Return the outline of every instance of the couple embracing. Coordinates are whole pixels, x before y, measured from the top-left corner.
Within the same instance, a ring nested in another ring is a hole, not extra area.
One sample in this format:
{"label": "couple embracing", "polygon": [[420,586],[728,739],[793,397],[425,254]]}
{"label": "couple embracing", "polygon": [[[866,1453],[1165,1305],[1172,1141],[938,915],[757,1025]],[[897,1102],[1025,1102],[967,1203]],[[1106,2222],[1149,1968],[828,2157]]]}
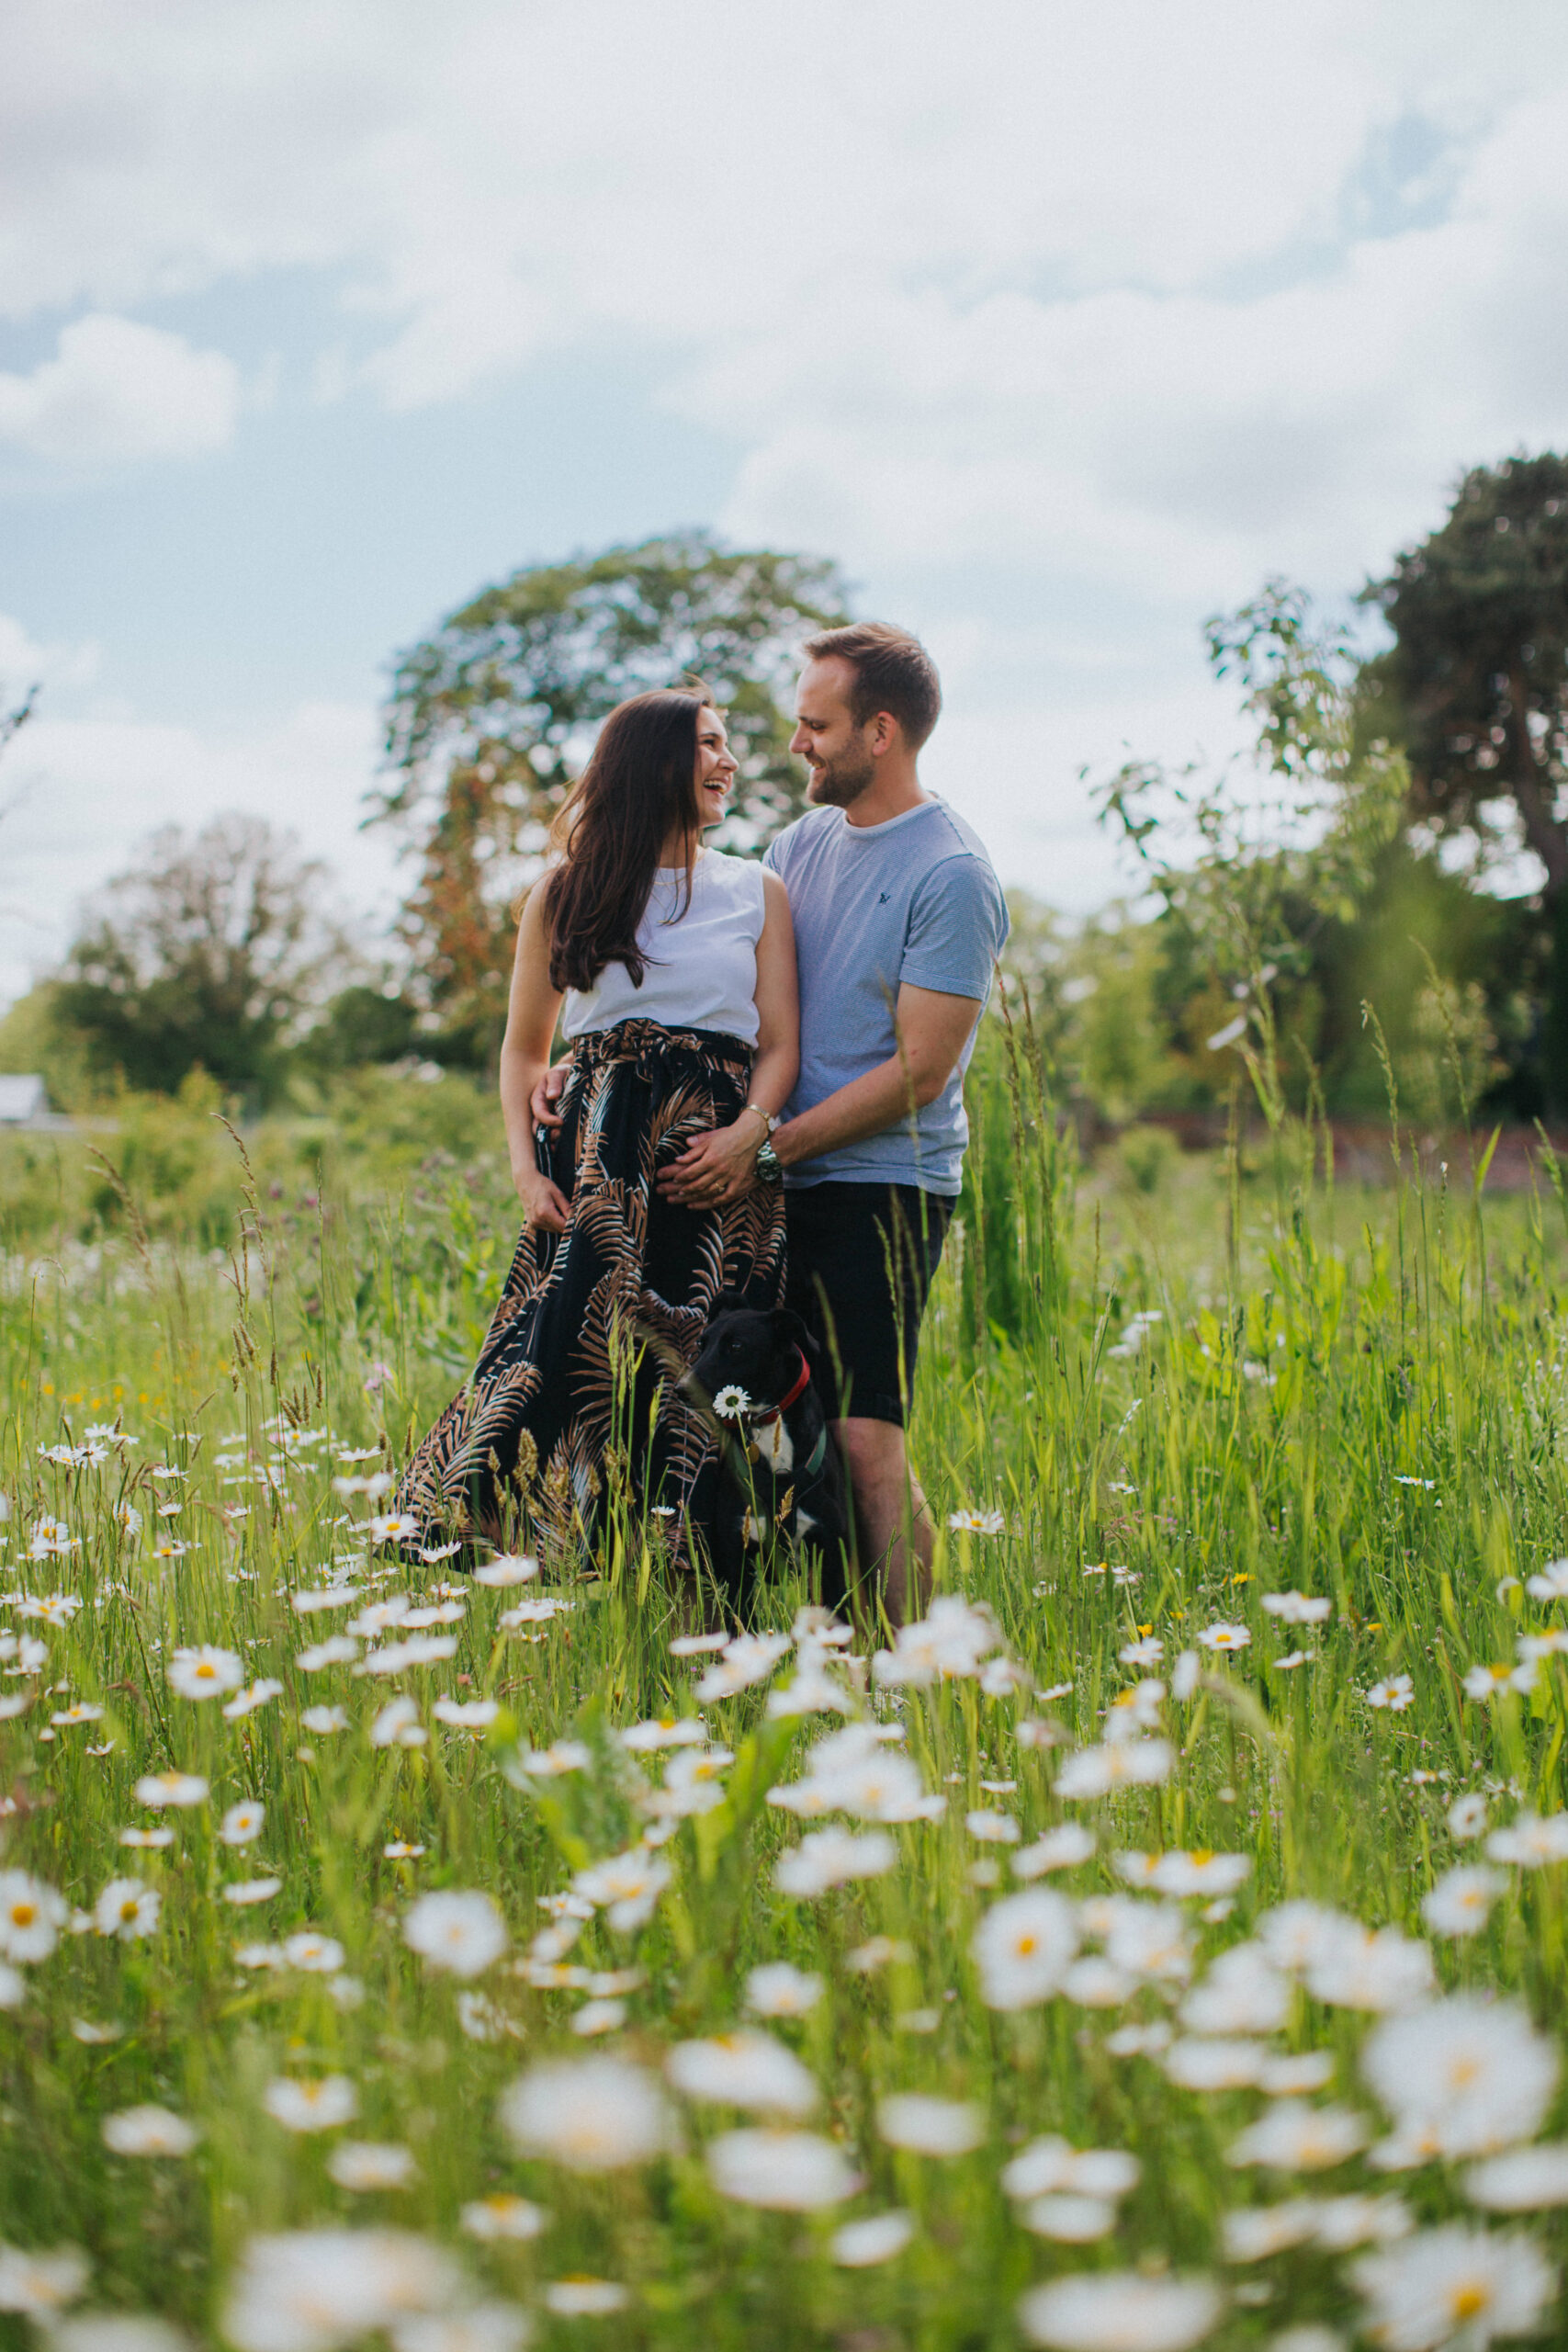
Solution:
{"label": "couple embracing", "polygon": [[[501,1093],[513,1177],[528,1219],[474,1374],[418,1449],[398,1498],[423,1532],[500,1537],[508,1484],[547,1531],[592,1526],[607,1475],[617,1469],[644,1505],[669,1514],[684,1557],[699,1560],[716,1471],[712,1426],[679,1389],[716,1306],[793,1310],[806,1328],[852,1490],[862,1575],[875,1573],[894,1623],[923,1606],[933,1532],[904,1440],[920,1318],[958,1190],[967,1131],[961,1084],[1008,922],[1001,888],[975,831],[919,782],[916,761],[942,709],[938,674],[919,640],[895,627],[867,622],[809,639],[791,749],[809,765],[808,812],[773,841],[761,864],[703,846],[702,834],[721,821],[736,768],[720,712],[696,690],[645,693],[613,711],[555,829],[556,860],[523,908],[501,1065]],[[570,1058],[549,1067],[558,1023]]]}

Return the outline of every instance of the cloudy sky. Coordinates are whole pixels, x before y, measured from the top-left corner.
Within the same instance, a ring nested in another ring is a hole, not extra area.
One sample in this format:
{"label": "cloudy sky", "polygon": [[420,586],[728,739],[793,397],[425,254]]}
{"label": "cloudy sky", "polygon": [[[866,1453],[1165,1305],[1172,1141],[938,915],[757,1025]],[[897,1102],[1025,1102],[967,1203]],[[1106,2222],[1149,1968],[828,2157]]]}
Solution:
{"label": "cloudy sky", "polygon": [[154,824],[245,806],[293,827],[359,907],[386,910],[397,888],[388,845],[358,831],[388,658],[480,584],[525,562],[682,524],[838,557],[856,583],[858,607],[916,625],[938,655],[949,696],[929,776],[981,826],[1005,877],[1080,910],[1118,887],[1111,848],[1089,820],[1078,767],[1228,744],[1235,718],[1202,673],[1201,620],[1280,571],[1341,596],[1438,520],[1462,466],[1568,440],[1568,14],[1558,0],[9,0],[0,35],[0,691],[43,678],[39,713],[0,768],[0,1001],[61,949],[79,902]]}

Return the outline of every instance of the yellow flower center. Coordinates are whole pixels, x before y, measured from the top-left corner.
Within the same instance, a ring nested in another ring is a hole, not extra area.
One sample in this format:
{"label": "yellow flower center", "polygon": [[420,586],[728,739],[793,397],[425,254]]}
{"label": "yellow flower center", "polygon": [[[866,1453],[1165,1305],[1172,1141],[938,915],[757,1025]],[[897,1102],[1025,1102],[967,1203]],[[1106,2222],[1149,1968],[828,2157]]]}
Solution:
{"label": "yellow flower center", "polygon": [[1491,2299],[1489,2290],[1482,2285],[1473,2284],[1459,2289],[1452,2297],[1451,2309],[1456,2320],[1464,2321],[1474,2317],[1485,2310]]}
{"label": "yellow flower center", "polygon": [[122,1922],[130,1922],[136,1917],[138,1906],[137,1898],[129,1898],[122,1901],[119,1909],[119,1917]]}
{"label": "yellow flower center", "polygon": [[33,1923],[36,1916],[36,1907],[30,1901],[21,1900],[12,1905],[11,1917],[14,1925],[24,1928]]}

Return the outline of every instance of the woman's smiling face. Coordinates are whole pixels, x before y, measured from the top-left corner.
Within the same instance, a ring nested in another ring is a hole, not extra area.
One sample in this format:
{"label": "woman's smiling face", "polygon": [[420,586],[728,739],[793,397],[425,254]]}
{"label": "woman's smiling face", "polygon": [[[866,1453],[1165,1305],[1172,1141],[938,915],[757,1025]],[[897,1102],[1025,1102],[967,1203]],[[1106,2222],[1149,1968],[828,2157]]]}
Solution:
{"label": "woman's smiling face", "polygon": [[698,714],[695,777],[696,815],[699,830],[706,830],[720,822],[726,814],[728,792],[739,763],[729,750],[724,721],[716,711],[705,705]]}

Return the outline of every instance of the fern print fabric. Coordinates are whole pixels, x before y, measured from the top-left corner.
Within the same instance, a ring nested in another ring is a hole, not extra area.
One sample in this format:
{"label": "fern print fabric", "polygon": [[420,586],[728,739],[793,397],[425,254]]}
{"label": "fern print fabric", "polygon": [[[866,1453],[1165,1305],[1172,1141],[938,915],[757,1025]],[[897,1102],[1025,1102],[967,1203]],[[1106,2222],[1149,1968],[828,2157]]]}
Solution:
{"label": "fern print fabric", "polygon": [[536,1528],[561,1539],[596,1525],[609,1476],[623,1476],[634,1498],[702,1523],[716,1456],[706,1424],[684,1404],[673,1385],[694,1360],[719,1293],[736,1293],[747,1306],[769,1310],[782,1301],[785,1269],[784,1188],[760,1182],[725,1209],[694,1210],[660,1197],[656,1176],[700,1131],[730,1124],[745,1102],[753,1055],[735,1037],[633,1020],[575,1041],[556,1134],[536,1133],[538,1162],[571,1202],[565,1233],[525,1227],[473,1374],[420,1445],[400,1486],[395,1508],[415,1517],[426,1545],[445,1538],[503,1540],[502,1498],[508,1489],[525,1504]]}

